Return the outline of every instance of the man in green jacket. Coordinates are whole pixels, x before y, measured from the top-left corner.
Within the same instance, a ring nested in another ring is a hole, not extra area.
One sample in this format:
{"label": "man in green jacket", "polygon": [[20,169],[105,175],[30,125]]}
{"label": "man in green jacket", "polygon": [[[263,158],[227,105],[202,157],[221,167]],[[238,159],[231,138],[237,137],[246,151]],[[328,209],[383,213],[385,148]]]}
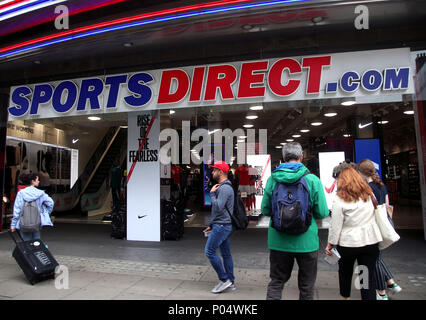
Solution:
{"label": "man in green jacket", "polygon": [[[326,200],[322,184],[318,177],[313,174],[307,174],[304,177],[308,186],[310,203],[312,208],[313,218],[310,227],[306,232],[296,235],[287,234],[276,230],[270,224],[268,232],[268,247],[270,250],[270,276],[271,280],[268,286],[267,295],[267,300],[281,300],[283,287],[290,278],[295,259],[299,267],[298,278],[298,284],[300,293],[299,300],[313,300],[314,288],[317,272],[317,265],[319,245],[318,230],[315,219],[324,219],[329,215],[329,211]],[[308,169],[301,163],[303,158],[303,149],[299,143],[287,143],[282,150],[284,162],[272,172],[271,176],[268,180],[266,185],[261,207],[262,214],[266,216],[272,216],[272,194],[277,183],[293,183],[299,180]]]}

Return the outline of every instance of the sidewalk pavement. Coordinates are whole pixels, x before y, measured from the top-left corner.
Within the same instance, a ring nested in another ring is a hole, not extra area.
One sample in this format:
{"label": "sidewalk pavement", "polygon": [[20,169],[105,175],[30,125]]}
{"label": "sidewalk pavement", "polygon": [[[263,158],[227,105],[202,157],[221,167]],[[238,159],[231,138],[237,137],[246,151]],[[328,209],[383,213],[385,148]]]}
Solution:
{"label": "sidewalk pavement", "polygon": [[[238,267],[238,257],[235,262],[236,291],[228,290],[220,294],[214,294],[209,291],[217,284],[217,276],[210,265],[197,263],[200,257],[190,255],[194,250],[181,251],[187,257],[182,257],[186,263],[177,263],[165,257],[156,261],[146,255],[147,259],[141,259],[135,255],[117,259],[117,251],[136,250],[150,252],[149,247],[139,247],[133,242],[117,239],[114,247],[109,248],[109,252],[116,250],[113,255],[102,257],[86,253],[81,246],[69,241],[60,227],[54,238],[49,237],[49,247],[60,264],[67,267],[69,277],[68,282],[64,281],[66,273],[62,272],[54,279],[45,281],[31,286],[11,255],[12,245],[7,246],[5,234],[0,235],[0,300],[34,300],[38,299],[57,300],[122,300],[264,300],[269,279],[269,262],[263,266],[258,263],[255,267]],[[426,300],[426,270],[422,261],[416,269],[406,268],[407,273],[398,272],[394,278],[403,289],[402,293],[389,297],[394,300]],[[339,293],[337,266],[328,266],[322,260],[324,256],[320,255],[315,294],[315,300],[341,300]],[[283,299],[297,300],[299,295],[297,284],[297,266],[283,292]],[[171,243],[172,246],[187,246],[194,245],[194,239],[187,239],[188,243],[184,241]],[[104,248],[105,244],[91,242],[83,248]],[[352,300],[361,300],[359,291],[353,285]],[[170,249],[170,244],[160,244],[156,246],[165,246],[163,251]],[[59,255],[59,246],[62,252],[72,252],[75,254]],[[256,252],[250,252],[251,259],[256,259]],[[68,240],[61,243],[60,238]],[[415,266],[415,261],[408,263]],[[396,267],[397,263],[392,262]]]}

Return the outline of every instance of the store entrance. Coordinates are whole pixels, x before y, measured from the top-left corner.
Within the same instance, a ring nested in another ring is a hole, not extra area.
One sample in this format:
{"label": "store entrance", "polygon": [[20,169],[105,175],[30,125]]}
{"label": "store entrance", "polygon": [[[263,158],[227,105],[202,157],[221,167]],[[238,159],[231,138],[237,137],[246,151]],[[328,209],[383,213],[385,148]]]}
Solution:
{"label": "store entrance", "polygon": [[[244,130],[244,134],[233,137],[233,155],[227,159],[231,165],[232,177],[236,187],[241,192],[241,167],[245,165],[254,169],[255,190],[243,193],[247,196],[247,210],[249,215],[251,228],[263,228],[269,226],[269,219],[260,213],[262,187],[266,185],[266,179],[261,177],[266,165],[256,165],[246,156],[244,163],[238,163],[237,158],[239,144],[247,142],[248,130],[256,130],[256,140],[253,146],[245,146],[246,154],[249,147],[256,148],[255,153],[264,147],[263,152],[269,159],[271,171],[282,162],[282,145],[292,141],[300,142],[304,150],[304,165],[321,179],[328,191],[333,183],[332,171],[333,167],[343,161],[356,163],[365,158],[372,160],[382,180],[387,186],[391,205],[395,207],[394,221],[397,228],[423,229],[417,149],[413,113],[413,104],[409,102],[398,102],[358,104],[336,99],[332,100],[318,100],[242,105],[222,106],[168,110],[161,110],[161,130],[169,128],[177,131],[181,138],[183,134],[183,122],[190,123],[192,134],[196,129],[204,128],[211,134],[212,144],[225,144],[225,139],[218,141],[213,140],[215,133],[229,129],[233,132],[238,129]],[[211,209],[207,199],[208,191],[214,183],[204,165],[175,163],[172,168],[172,189],[175,184],[175,197],[185,197],[185,227],[203,227],[207,224]],[[190,144],[192,156],[204,158],[203,151],[196,152],[197,139]],[[259,133],[261,129],[267,129],[267,143],[260,142]],[[329,219],[318,223],[319,228],[329,228]],[[183,143],[181,140],[180,159],[182,159]],[[330,210],[332,201],[330,197],[329,204]]]}
{"label": "store entrance", "polygon": [[[225,149],[226,140],[214,141],[215,135],[227,129],[237,134],[232,138],[232,154],[222,153],[221,157],[230,163],[234,187],[244,196],[247,206],[251,228],[266,228],[269,224],[268,218],[261,215],[262,191],[270,174],[282,161],[282,145],[295,140],[301,144],[304,150],[304,165],[321,179],[328,190],[333,182],[329,167],[342,161],[358,162],[364,158],[373,157],[381,177],[388,189],[390,202],[394,207],[394,221],[397,228],[423,229],[419,175],[419,167],[413,115],[413,106],[411,102],[397,102],[343,105],[347,101],[317,100],[235,105],[164,110],[160,112],[160,130],[172,129],[179,136],[178,161],[170,165],[170,176],[161,178],[161,198],[179,200],[184,214],[184,227],[203,227],[207,224],[211,209],[208,194],[213,183],[207,166],[203,163],[204,151],[199,149],[200,138],[193,134],[200,129],[205,129],[211,138],[212,151],[206,158],[211,161],[215,159],[214,147]],[[55,200],[55,210],[52,214],[57,222],[86,223],[110,223],[113,200],[110,186],[112,168],[118,164],[123,173],[119,196],[125,197],[125,178],[127,147],[127,113],[98,115],[91,120],[86,116],[9,122],[7,135],[6,194],[9,200],[4,221],[5,228],[10,220],[20,172],[43,172],[45,182],[42,186]],[[185,164],[181,161],[186,150],[185,143],[189,143],[190,161]],[[242,168],[247,168],[248,182],[244,181]],[[328,220],[318,223],[320,228],[328,228]],[[255,141],[250,141],[250,130],[254,130]],[[185,125],[189,126],[189,137],[185,136]],[[238,158],[243,152],[242,161]]]}

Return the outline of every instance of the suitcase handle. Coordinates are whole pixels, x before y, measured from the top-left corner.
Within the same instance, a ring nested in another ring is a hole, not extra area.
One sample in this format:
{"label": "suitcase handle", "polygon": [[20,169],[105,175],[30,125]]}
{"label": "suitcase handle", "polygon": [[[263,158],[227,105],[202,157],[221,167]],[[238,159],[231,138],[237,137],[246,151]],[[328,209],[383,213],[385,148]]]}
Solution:
{"label": "suitcase handle", "polygon": [[15,243],[15,244],[19,244],[18,243],[16,240],[16,238],[14,234],[17,233],[19,238],[20,238],[21,241],[19,242],[24,242],[24,241],[19,231],[20,230],[15,230],[15,232],[12,232],[9,228],[8,232],[10,236]]}

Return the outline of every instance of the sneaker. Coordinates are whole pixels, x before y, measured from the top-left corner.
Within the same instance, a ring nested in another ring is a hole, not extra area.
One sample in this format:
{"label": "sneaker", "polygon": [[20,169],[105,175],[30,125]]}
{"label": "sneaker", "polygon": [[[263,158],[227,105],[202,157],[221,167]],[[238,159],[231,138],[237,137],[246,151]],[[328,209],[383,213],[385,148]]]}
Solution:
{"label": "sneaker", "polygon": [[235,291],[236,289],[235,284],[231,284],[226,290],[231,291]]}
{"label": "sneaker", "polygon": [[220,293],[227,289],[228,288],[232,285],[232,283],[228,278],[228,280],[224,282],[220,281],[213,289],[211,292],[217,294],[215,293]]}
{"label": "sneaker", "polygon": [[388,290],[390,290],[393,294],[398,293],[402,291],[402,288],[396,283],[391,284],[393,285],[388,286]]}
{"label": "sneaker", "polygon": [[387,295],[386,294],[384,295],[380,295],[377,291],[376,293],[376,300],[389,300]]}

